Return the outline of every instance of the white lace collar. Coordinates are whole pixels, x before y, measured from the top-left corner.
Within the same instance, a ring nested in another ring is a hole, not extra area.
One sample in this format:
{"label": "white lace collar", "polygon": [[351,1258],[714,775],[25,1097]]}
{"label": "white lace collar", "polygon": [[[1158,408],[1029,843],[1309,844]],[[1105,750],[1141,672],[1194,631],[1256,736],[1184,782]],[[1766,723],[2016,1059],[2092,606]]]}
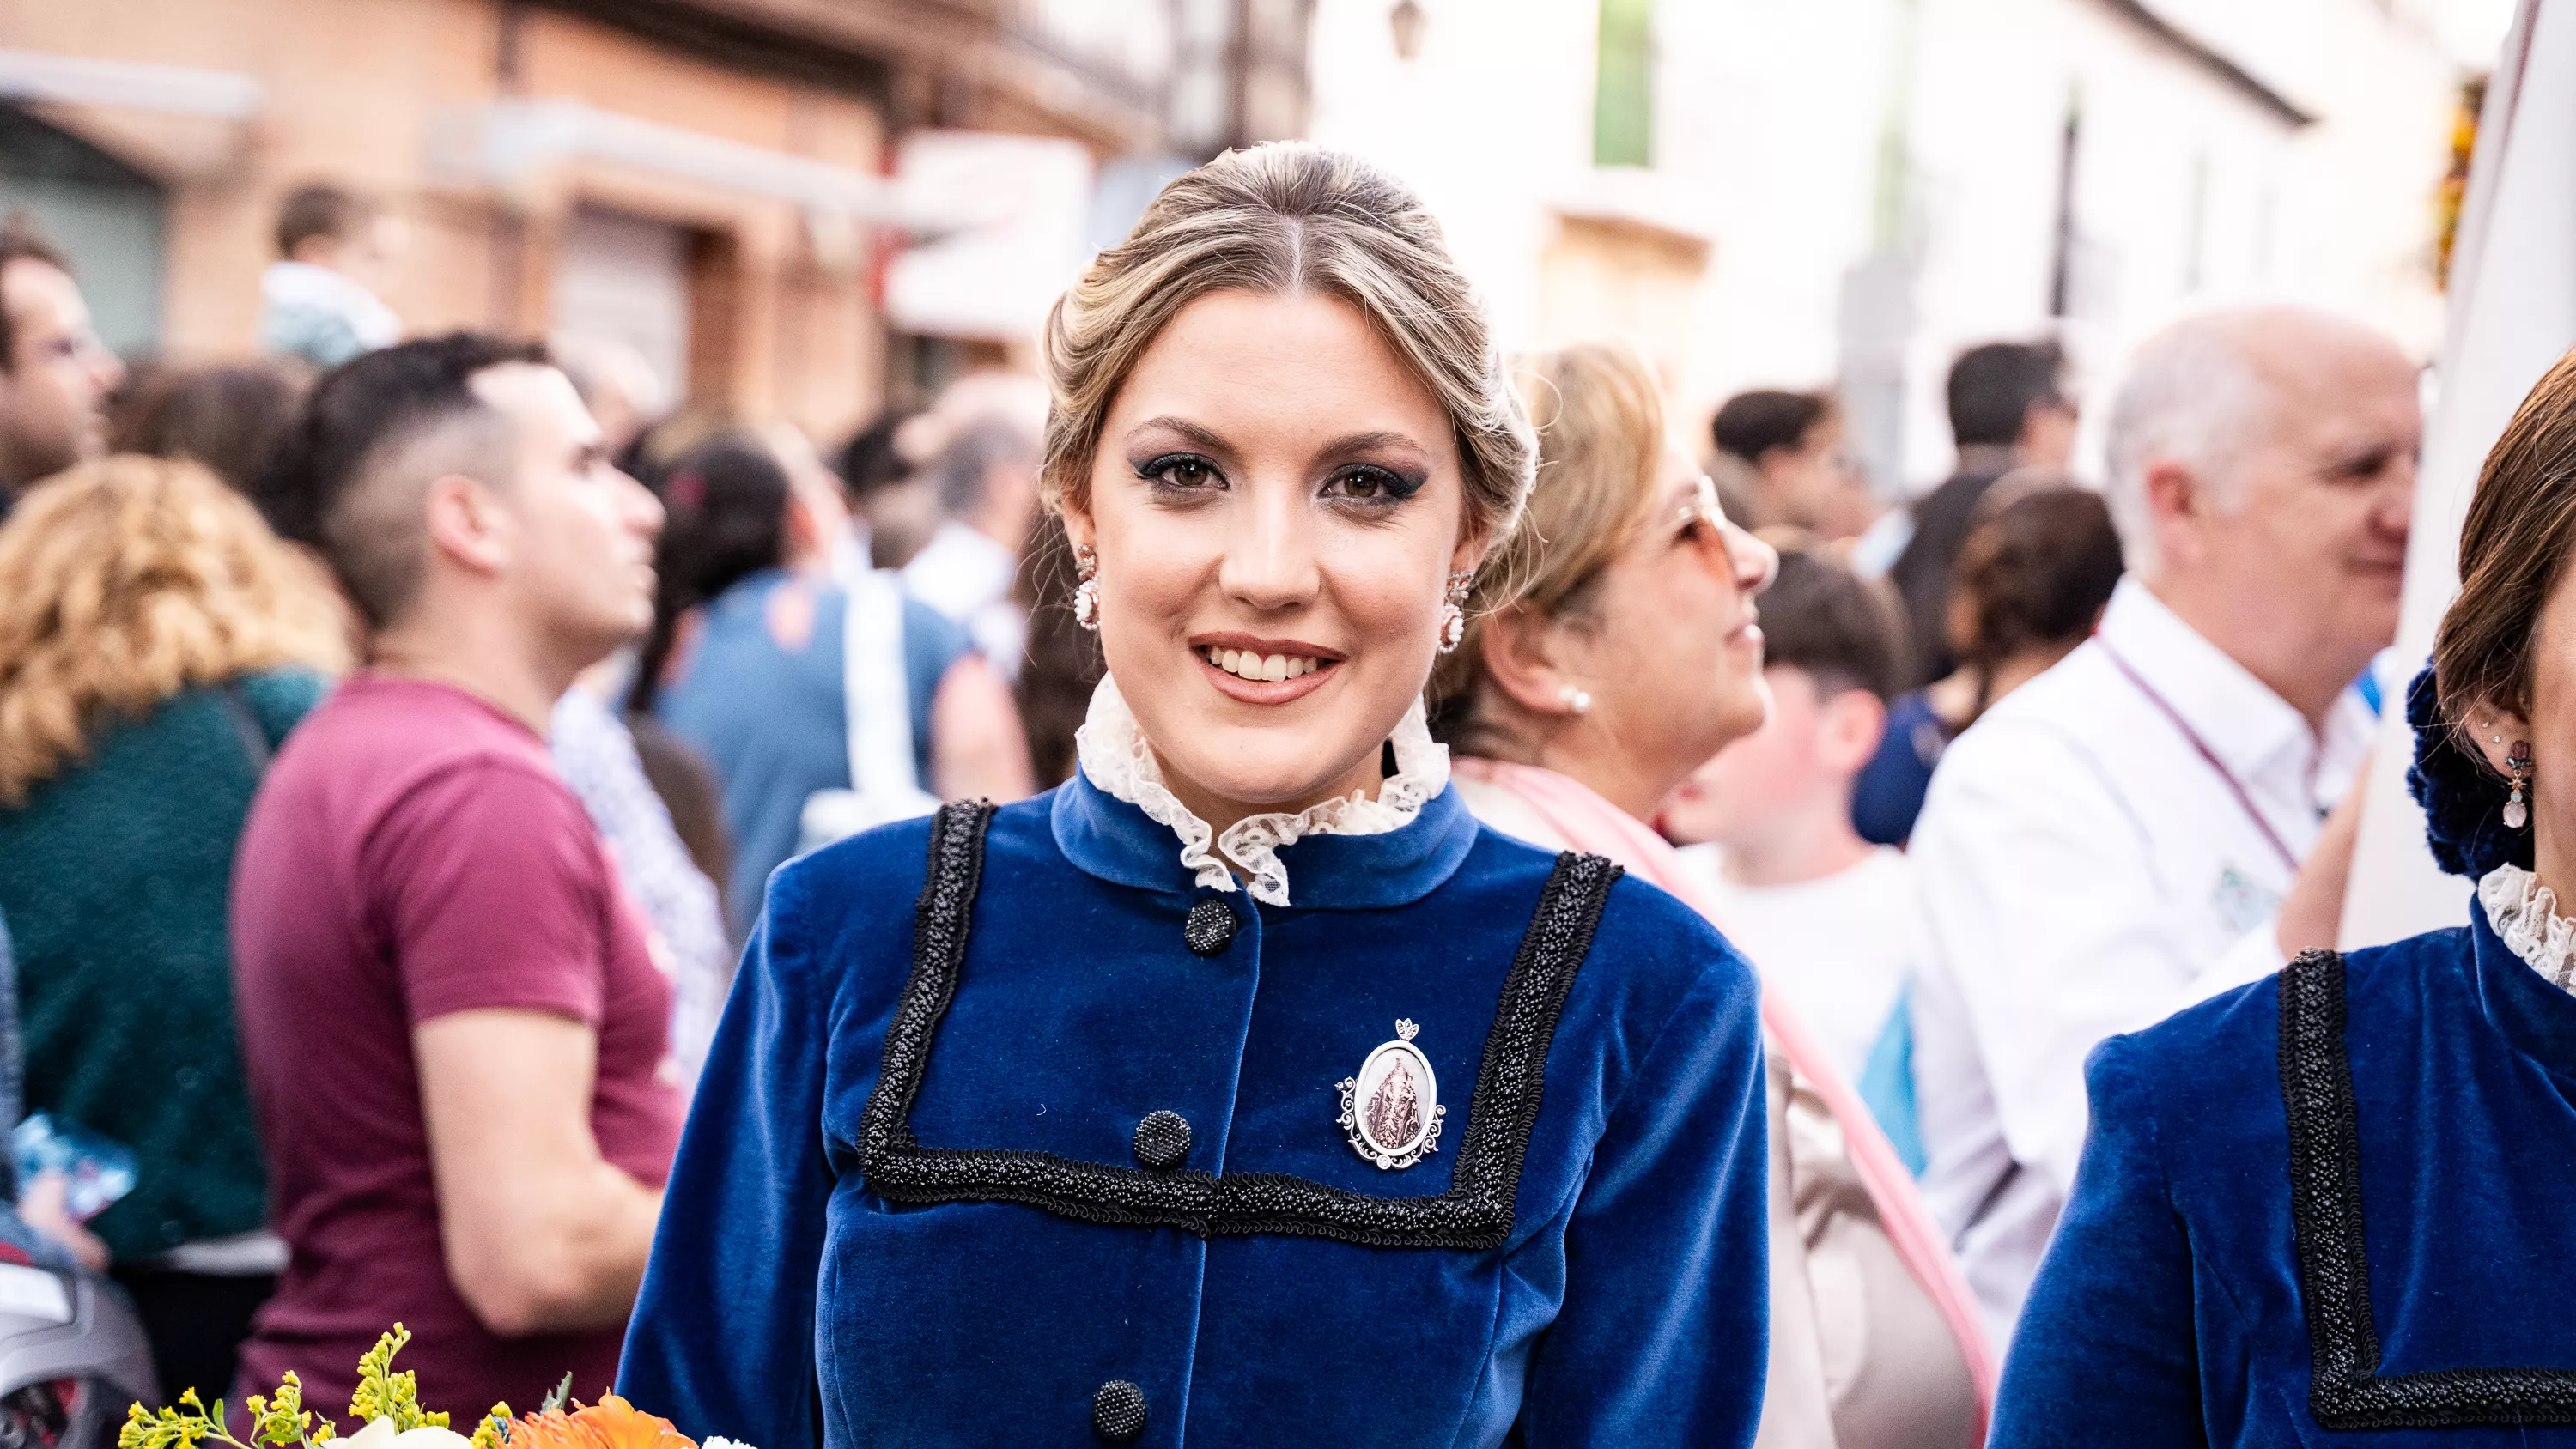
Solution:
{"label": "white lace collar", "polygon": [[1319,803],[1301,812],[1255,814],[1237,822],[1211,843],[1212,827],[1194,815],[1164,784],[1159,764],[1113,679],[1103,677],[1075,739],[1081,771],[1094,787],[1135,807],[1175,832],[1180,844],[1179,860],[1205,889],[1233,890],[1237,885],[1228,860],[1247,874],[1249,894],[1263,904],[1290,905],[1287,869],[1276,853],[1307,835],[1366,835],[1392,832],[1412,822],[1425,804],[1440,794],[1450,780],[1449,750],[1429,736],[1424,707],[1417,700],[1389,736],[1397,766],[1373,800],[1358,792]]}
{"label": "white lace collar", "polygon": [[2556,914],[2557,899],[2530,870],[2506,863],[2495,868],[2478,883],[2478,897],[2492,927],[2507,946],[2526,963],[2563,990],[2576,991],[2576,923]]}

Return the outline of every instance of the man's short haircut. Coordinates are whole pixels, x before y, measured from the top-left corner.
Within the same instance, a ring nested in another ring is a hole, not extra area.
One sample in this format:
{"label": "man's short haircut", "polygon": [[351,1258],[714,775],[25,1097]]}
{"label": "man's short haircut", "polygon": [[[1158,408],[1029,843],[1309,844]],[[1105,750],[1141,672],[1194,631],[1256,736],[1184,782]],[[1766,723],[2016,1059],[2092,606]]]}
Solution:
{"label": "man's short haircut", "polygon": [[363,355],[323,376],[282,449],[263,501],[282,534],[320,550],[370,628],[382,628],[399,619],[420,585],[428,557],[422,509],[429,483],[450,472],[490,477],[507,466],[507,421],[472,390],[476,375],[507,364],[549,365],[543,345],[463,332],[400,344]]}
{"label": "man's short haircut", "polygon": [[1816,681],[1820,696],[1829,697],[1854,689],[1867,691],[1885,703],[1902,685],[1905,637],[1903,617],[1888,587],[1881,581],[1862,577],[1845,563],[1817,547],[1783,547],[1775,581],[1759,602],[1766,664],[1799,668]]}
{"label": "man's short haircut", "polygon": [[2029,409],[2034,405],[2063,402],[2063,353],[2054,342],[2026,343],[1996,342],[1970,348],[1956,359],[1947,378],[1947,406],[1957,446],[2009,446],[2019,441]]}
{"label": "man's short haircut", "polygon": [[[32,219],[22,214],[13,214],[0,223],[0,273],[12,263],[23,261],[44,264],[70,276],[72,268],[67,256],[45,236]],[[15,317],[4,305],[0,305],[0,375],[14,371],[17,339]]]}
{"label": "man's short haircut", "polygon": [[1758,464],[1764,455],[1777,448],[1795,450],[1803,446],[1812,431],[1834,410],[1827,394],[1765,389],[1742,392],[1728,399],[1714,417],[1711,428],[1714,447],[1749,464]]}
{"label": "man's short haircut", "polygon": [[2274,400],[2271,384],[2246,354],[2245,330],[2259,324],[2260,312],[2213,312],[2178,323],[2153,336],[2137,350],[2112,406],[2106,440],[2108,480],[2105,495],[2133,569],[2151,569],[2159,557],[2144,475],[2158,460],[2184,463],[2211,488],[2222,507],[2236,497],[2234,464],[2254,438]]}
{"label": "man's short haircut", "polygon": [[373,204],[342,188],[328,183],[313,183],[298,187],[287,195],[279,210],[275,236],[279,257],[291,259],[302,243],[318,238],[340,240],[351,238],[373,213]]}
{"label": "man's short haircut", "polygon": [[930,466],[941,508],[950,518],[966,518],[982,508],[989,493],[989,471],[999,464],[1023,463],[1034,467],[1041,459],[1040,441],[1023,429],[1001,420],[988,418],[965,424],[945,445]]}

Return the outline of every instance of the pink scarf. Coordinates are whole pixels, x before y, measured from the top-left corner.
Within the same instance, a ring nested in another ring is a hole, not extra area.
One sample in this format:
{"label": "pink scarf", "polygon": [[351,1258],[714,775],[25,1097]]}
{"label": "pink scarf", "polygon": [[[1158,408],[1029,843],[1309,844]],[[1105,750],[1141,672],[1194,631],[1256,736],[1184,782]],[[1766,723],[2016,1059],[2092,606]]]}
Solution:
{"label": "pink scarf", "polygon": [[[1783,999],[1766,990],[1760,1009],[1768,1034],[1828,1108],[1842,1130],[1850,1156],[1894,1248],[1954,1334],[1977,1389],[1980,1410],[1979,1443],[1992,1407],[1998,1373],[1971,1293],[1913,1181],[1868,1110]],[[1690,881],[1674,848],[1653,830],[1579,782],[1555,770],[1463,756],[1453,762],[1453,774],[1509,791],[1538,813],[1575,848],[1603,855],[1715,920],[1699,889]]]}

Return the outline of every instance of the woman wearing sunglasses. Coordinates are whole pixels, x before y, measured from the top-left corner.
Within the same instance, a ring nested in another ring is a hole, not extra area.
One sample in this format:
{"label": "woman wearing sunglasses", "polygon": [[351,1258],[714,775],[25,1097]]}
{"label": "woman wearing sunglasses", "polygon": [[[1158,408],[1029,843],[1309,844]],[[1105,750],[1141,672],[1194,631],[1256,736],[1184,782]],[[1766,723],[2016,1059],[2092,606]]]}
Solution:
{"label": "woman wearing sunglasses", "polygon": [[[1727,522],[1710,481],[1668,447],[1656,384],[1643,362],[1622,350],[1579,346],[1534,361],[1528,403],[1540,426],[1541,469],[1524,528],[1547,541],[1543,556],[1514,575],[1490,563],[1470,604],[1467,638],[1439,672],[1437,726],[1457,752],[1461,793],[1485,824],[1549,848],[1595,851],[1689,901],[1697,895],[1674,850],[1647,824],[1674,789],[1725,745],[1761,727],[1768,704],[1755,597],[1769,584],[1778,559],[1770,547]],[[1760,1443],[1785,1449],[1871,1449],[1980,1443],[1994,1372],[1967,1293],[1905,1170],[1850,1086],[1777,995],[1766,997],[1770,1174],[1770,1361]]]}

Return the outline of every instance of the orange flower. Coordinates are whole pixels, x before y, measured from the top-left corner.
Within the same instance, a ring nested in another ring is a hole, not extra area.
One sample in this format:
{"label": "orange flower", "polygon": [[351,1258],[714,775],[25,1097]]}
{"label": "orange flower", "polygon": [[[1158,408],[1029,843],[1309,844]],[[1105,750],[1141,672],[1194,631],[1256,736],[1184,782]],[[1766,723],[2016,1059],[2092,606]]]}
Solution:
{"label": "orange flower", "polygon": [[510,1425],[509,1449],[697,1449],[695,1442],[680,1434],[669,1421],[640,1411],[614,1393],[605,1395],[600,1402],[568,1414],[560,1409],[526,1416]]}

